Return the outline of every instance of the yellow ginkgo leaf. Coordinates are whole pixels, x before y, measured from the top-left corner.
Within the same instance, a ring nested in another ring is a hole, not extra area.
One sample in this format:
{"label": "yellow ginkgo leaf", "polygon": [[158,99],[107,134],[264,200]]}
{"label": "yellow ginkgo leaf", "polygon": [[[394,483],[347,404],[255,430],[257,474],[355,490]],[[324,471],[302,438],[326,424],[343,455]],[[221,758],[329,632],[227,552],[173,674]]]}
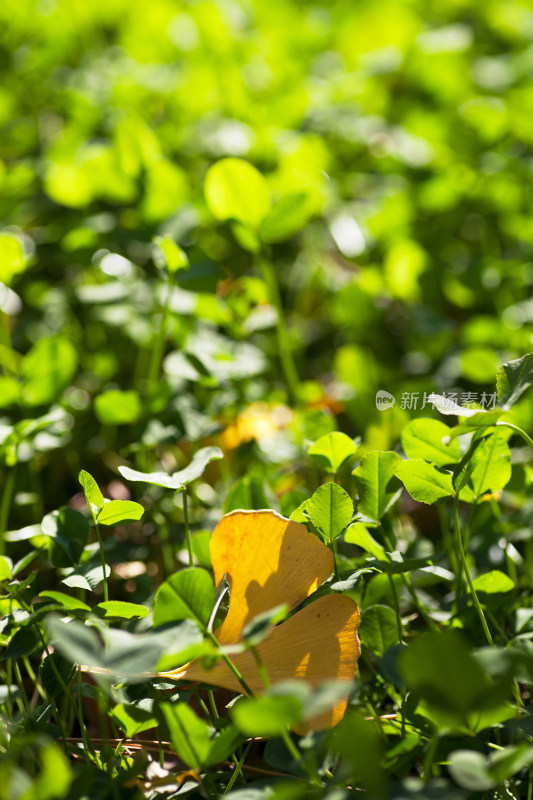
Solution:
{"label": "yellow ginkgo leaf", "polygon": [[[260,614],[281,604],[293,609],[309,596],[333,571],[333,554],[301,524],[289,520],[272,511],[235,511],[223,517],[213,534],[210,547],[216,583],[226,574],[231,582],[230,604],[226,618],[215,635],[222,645],[236,644],[241,640],[243,627]],[[276,627],[256,648],[271,682],[300,678],[315,686],[332,679],[353,680],[360,648],[357,632],[359,613],[357,606],[350,598],[340,595],[326,595],[313,602]],[[194,662],[180,669],[161,676],[204,682],[241,692],[243,688],[224,662],[218,662],[212,670],[204,670],[200,663]],[[254,654],[249,651],[232,655],[232,661],[253,693],[260,692],[264,687]],[[329,711],[311,720],[308,727],[316,730],[336,724],[343,715],[347,703],[343,699]]]}
{"label": "yellow ginkgo leaf", "polygon": [[282,604],[287,604],[291,610],[301,603],[322,583],[328,578],[333,569],[333,554],[316,537],[309,534],[303,525],[289,520],[272,511],[235,511],[223,517],[214,531],[210,541],[210,550],[216,586],[227,575],[231,584],[230,606],[223,624],[217,633],[217,638],[221,644],[231,644],[239,641],[244,626],[261,613]]}

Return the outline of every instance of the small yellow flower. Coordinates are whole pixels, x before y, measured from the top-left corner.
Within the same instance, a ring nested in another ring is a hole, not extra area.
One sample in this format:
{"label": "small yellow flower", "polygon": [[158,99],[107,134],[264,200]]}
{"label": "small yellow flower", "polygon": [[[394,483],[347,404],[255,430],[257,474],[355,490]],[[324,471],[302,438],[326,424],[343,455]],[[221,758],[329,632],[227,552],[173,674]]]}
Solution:
{"label": "small yellow flower", "polygon": [[292,417],[292,411],[286,406],[278,404],[273,406],[263,402],[252,403],[252,404],[239,413],[234,423],[228,425],[221,435],[221,445],[226,450],[232,450],[242,444],[253,440],[257,441],[272,438],[281,430],[285,428],[290,424]]}

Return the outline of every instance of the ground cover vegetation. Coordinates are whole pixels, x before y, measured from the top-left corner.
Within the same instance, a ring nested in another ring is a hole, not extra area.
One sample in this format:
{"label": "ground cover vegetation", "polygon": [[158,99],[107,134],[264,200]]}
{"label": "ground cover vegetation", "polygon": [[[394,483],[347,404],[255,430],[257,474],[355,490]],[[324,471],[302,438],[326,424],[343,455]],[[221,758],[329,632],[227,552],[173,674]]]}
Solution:
{"label": "ground cover vegetation", "polygon": [[458,800],[533,797],[533,538],[533,392],[532,217],[533,11],[527,1],[421,0],[150,0],[3,0],[0,9],[0,796],[14,800],[87,800],[225,796],[239,800],[331,798]]}

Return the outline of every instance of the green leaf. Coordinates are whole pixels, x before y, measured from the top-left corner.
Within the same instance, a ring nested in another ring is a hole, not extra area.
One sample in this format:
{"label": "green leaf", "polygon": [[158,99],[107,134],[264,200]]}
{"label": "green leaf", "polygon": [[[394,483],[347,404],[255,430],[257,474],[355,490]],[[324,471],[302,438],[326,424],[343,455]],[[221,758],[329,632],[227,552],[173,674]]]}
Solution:
{"label": "green leaf", "polygon": [[270,192],[266,180],[256,168],[246,161],[236,158],[224,158],[213,165],[207,172],[205,183],[205,195],[208,206],[215,217],[220,220],[234,219],[257,229],[267,214],[270,208]]}
{"label": "green leaf", "polygon": [[142,406],[140,398],[137,392],[133,390],[122,391],[118,390],[109,390],[97,396],[94,401],[94,408],[96,416],[100,423],[104,425],[113,425],[130,424],[136,422],[140,417],[142,413]]}
{"label": "green leaf", "polygon": [[503,488],[511,478],[511,453],[507,443],[508,433],[494,432],[477,447],[472,456],[472,470],[470,474],[470,481],[475,496],[478,497],[487,492],[495,492]]}
{"label": "green leaf", "polygon": [[104,504],[104,498],[94,478],[86,470],[81,470],[78,477],[80,483],[84,491],[85,497],[94,520]]}
{"label": "green leaf", "polygon": [[343,719],[331,731],[328,736],[331,749],[334,753],[340,755],[343,761],[350,766],[354,782],[368,790],[365,794],[376,799],[386,797],[386,774],[382,766],[383,758],[383,739],[374,725],[369,725],[362,716],[349,708]]}
{"label": "green leaf", "polygon": [[223,452],[219,447],[212,446],[202,448],[195,453],[191,462],[186,468],[173,474],[172,477],[179,488],[185,487],[194,480],[202,476],[208,464],[215,460],[219,460],[224,458]]}
{"label": "green leaf", "polygon": [[521,744],[508,746],[491,754],[488,759],[489,765],[489,773],[495,780],[497,784],[502,784],[507,780],[533,762],[533,747],[525,742],[519,743]]}
{"label": "green leaf", "polygon": [[90,606],[77,598],[72,597],[62,592],[58,591],[47,590],[40,593],[38,597],[45,599],[51,599],[60,604],[64,608],[70,611],[91,611]]}
{"label": "green leaf", "polygon": [[57,335],[39,340],[35,343],[22,362],[22,400],[24,405],[31,406],[42,405],[52,402],[68,386],[76,371],[78,360],[78,352],[74,344],[66,337]]}
{"label": "green leaf", "polygon": [[267,495],[263,477],[259,475],[251,474],[243,476],[232,485],[227,495],[223,508],[224,514],[237,509],[248,510],[256,510],[269,508],[271,504]]}
{"label": "green leaf", "polygon": [[[103,570],[101,564],[91,561],[86,563],[81,564],[76,568],[72,568],[62,580],[62,583],[72,588],[79,588],[89,591],[93,591],[103,580]],[[108,578],[112,571],[107,563],[104,570]]]}
{"label": "green leaf", "polygon": [[185,252],[168,236],[157,236],[153,238],[154,246],[154,260],[158,267],[162,269],[165,268],[172,274],[181,270],[187,269],[189,265],[189,261]]}
{"label": "green leaf", "polygon": [[286,731],[288,726],[294,726],[302,723],[303,715],[303,709],[301,701],[298,697],[287,695],[275,695],[273,696],[258,696],[251,698],[244,698],[235,704],[231,710],[231,716],[233,721],[242,734],[246,736],[277,736],[282,734]]}
{"label": "green leaf", "polygon": [[462,787],[470,791],[483,791],[496,787],[496,781],[490,776],[486,758],[482,753],[472,750],[463,749],[452,752],[449,757],[448,768],[453,779]]}
{"label": "green leaf", "polygon": [[260,225],[260,234],[262,239],[268,243],[280,242],[290,237],[299,231],[306,225],[314,211],[314,205],[313,200],[307,192],[294,192],[282,196],[275,201]]}
{"label": "green leaf", "polygon": [[254,617],[242,630],[242,637],[248,646],[254,647],[264,640],[271,631],[274,626],[284,620],[288,614],[288,608],[287,604],[281,604],[273,608],[263,612]]}
{"label": "green leaf", "polygon": [[498,408],[487,412],[478,411],[478,413],[460,424],[455,426],[449,430],[450,437],[454,439],[461,435],[484,428],[495,426],[504,412]]}
{"label": "green leaf", "polygon": [[456,403],[451,398],[435,394],[429,394],[428,401],[432,403],[439,412],[444,415],[451,415],[463,417],[473,417],[479,415],[488,414],[489,412],[474,408],[469,408],[461,406]]}
{"label": "green leaf", "polygon": [[58,678],[56,673],[58,672],[62,679],[63,683],[67,688],[76,675],[77,670],[76,666],[73,662],[66,659],[59,653],[50,653],[42,662],[40,666],[39,672],[42,683],[49,697],[56,697],[64,691],[62,683]]}
{"label": "green leaf", "polygon": [[100,676],[94,672],[95,679],[105,681],[121,679],[131,682],[144,682],[155,670],[162,653],[169,643],[168,638],[152,632],[136,634],[128,631],[104,626],[100,632],[103,642],[94,629],[76,620],[65,622],[58,615],[50,614],[46,619],[46,625],[51,642],[56,650],[63,654],[66,658],[75,663],[108,670],[110,674]]}
{"label": "green leaf", "polygon": [[382,656],[387,649],[398,642],[398,626],[395,612],[389,606],[381,605],[376,605],[366,608],[362,614],[359,629],[359,634],[362,643],[371,648],[377,655]]}
{"label": "green leaf", "polygon": [[105,503],[103,507],[97,515],[97,520],[98,524],[109,525],[113,525],[128,521],[136,521],[140,519],[144,513],[144,509],[142,505],[133,501],[116,500],[112,500]]}
{"label": "green leaf", "polygon": [[444,441],[450,439],[450,429],[442,422],[429,418],[418,418],[409,422],[403,430],[401,436],[402,446],[409,459],[423,459],[432,463],[437,466],[444,466],[459,461],[461,455],[458,442],[452,439],[447,445]]}
{"label": "green leaf", "polygon": [[58,510],[51,512],[44,517],[41,524],[41,532],[50,539],[50,557],[55,567],[70,567],[78,564],[88,540],[89,532],[89,522],[83,514],[69,507],[63,507]]}
{"label": "green leaf", "polygon": [[186,619],[193,619],[202,630],[206,630],[215,599],[215,588],[211,577],[207,571],[201,568],[191,567],[182,570],[172,575],[160,585],[155,597],[153,612],[154,625],[156,627]]}
{"label": "green leaf", "polygon": [[8,580],[11,576],[12,564],[11,560],[6,557],[2,555],[0,558],[0,581]]}
{"label": "green leaf", "polygon": [[166,473],[161,472],[145,473],[123,466],[119,466],[118,469],[121,475],[127,480],[137,482],[143,482],[159,486],[170,489],[177,489],[176,483],[171,476]]}
{"label": "green leaf", "polygon": [[500,366],[497,373],[496,384],[499,402],[504,410],[508,409],[518,401],[522,395],[533,383],[533,354],[528,354],[520,358],[509,361]]}
{"label": "green leaf", "polygon": [[327,542],[332,541],[338,537],[351,521],[354,512],[353,503],[348,494],[337,484],[331,482],[321,485],[306,503],[306,512],[313,525]]}
{"label": "green leaf", "polygon": [[317,439],[309,448],[308,453],[320,466],[334,473],[336,473],[347,458],[354,455],[357,451],[357,447],[353,440],[345,434],[341,432],[334,431],[326,434]]}
{"label": "green leaf", "polygon": [[118,704],[109,713],[110,716],[121,730],[125,733],[126,737],[131,738],[144,731],[157,727],[157,719],[152,715],[151,711],[146,710],[139,705],[127,704]]}
{"label": "green leaf", "polygon": [[476,592],[483,592],[488,594],[505,593],[513,590],[515,585],[511,578],[500,570],[493,570],[477,577],[473,582]]}
{"label": "green leaf", "polygon": [[211,532],[206,530],[200,530],[193,533],[191,537],[191,546],[194,557],[198,565],[210,569],[212,566],[210,552],[210,546]]}
{"label": "green leaf", "polygon": [[470,652],[461,635],[454,630],[447,630],[443,632],[423,634],[401,652],[399,664],[400,672],[409,689],[418,691],[421,697],[432,707],[450,712],[460,722],[464,721],[466,712],[473,711],[487,704],[492,694],[497,702],[493,684]]}
{"label": "green leaf", "polygon": [[362,548],[379,560],[386,560],[386,552],[382,546],[373,538],[364,524],[356,522],[351,525],[346,529],[344,538],[345,542],[356,545]]}
{"label": "green leaf", "polygon": [[162,672],[175,669],[182,666],[195,658],[205,656],[215,657],[217,652],[212,643],[208,640],[204,641],[203,635],[198,625],[191,619],[184,619],[178,624],[173,626],[171,630],[171,641],[157,665],[157,671]]}
{"label": "green leaf", "polygon": [[160,486],[178,491],[183,489],[190,483],[203,474],[208,464],[215,460],[224,458],[222,451],[217,447],[211,446],[200,449],[196,452],[190,464],[182,470],[175,473],[171,476],[161,472],[145,473],[124,466],[119,467],[119,471],[127,480],[144,482]]}
{"label": "green leaf", "polygon": [[396,468],[395,474],[403,483],[408,492],[414,500],[428,504],[434,503],[441,499],[454,494],[451,475],[441,472],[429,463],[420,459],[402,461]]}
{"label": "green leaf", "polygon": [[192,709],[185,703],[176,703],[172,704],[163,702],[160,707],[169,730],[172,744],[177,754],[188,766],[196,769],[212,765],[226,758],[234,749],[239,739],[238,732],[230,725],[215,737],[206,722],[198,717]]}
{"label": "green leaf", "polygon": [[373,520],[379,521],[394,501],[400,488],[398,480],[394,477],[397,466],[401,464],[401,458],[397,453],[390,451],[374,451],[367,454],[362,460],[360,465],[353,471],[359,495],[358,511]]}
{"label": "green leaf", "polygon": [[51,614],[46,619],[46,626],[52,645],[71,662],[90,666],[103,667],[103,650],[102,645],[95,630],[78,621],[65,622],[58,616]]}
{"label": "green leaf", "polygon": [[26,268],[26,260],[23,247],[20,239],[12,233],[2,232],[0,235],[0,282],[8,286],[16,275],[22,273]]}
{"label": "green leaf", "polygon": [[149,613],[149,609],[144,606],[124,601],[105,601],[96,605],[92,610],[105,619],[111,619],[115,620],[119,619],[128,620],[145,618]]}
{"label": "green leaf", "polygon": [[40,640],[33,628],[24,627],[17,630],[7,647],[3,652],[1,656],[1,660],[12,659],[17,659],[27,655],[33,651],[38,645]]}

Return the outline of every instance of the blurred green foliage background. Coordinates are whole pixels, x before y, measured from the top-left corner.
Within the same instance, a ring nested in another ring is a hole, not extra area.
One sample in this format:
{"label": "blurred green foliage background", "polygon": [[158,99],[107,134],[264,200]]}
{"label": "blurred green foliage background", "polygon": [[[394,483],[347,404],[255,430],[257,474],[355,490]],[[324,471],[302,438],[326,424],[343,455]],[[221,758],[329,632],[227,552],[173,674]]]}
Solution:
{"label": "blurred green foliage background", "polygon": [[[216,221],[206,205],[203,188],[207,168],[223,156],[249,160],[265,175],[274,198],[296,193],[304,198],[286,236],[270,246],[300,379],[300,402],[296,442],[338,426],[375,449],[392,447],[408,417],[422,412],[422,396],[433,391],[492,392],[496,365],[531,350],[533,327],[532,194],[533,10],[528,2],[456,0],[373,0],[317,2],[278,0],[92,0],[5,0],[0,6],[0,272],[1,288],[0,399],[5,460],[15,447],[18,460],[37,459],[35,475],[51,464],[43,479],[51,487],[72,486],[79,467],[115,466],[114,453],[128,454],[167,442],[208,437],[251,402],[285,400],[268,291],[256,259],[229,224]],[[190,262],[172,295],[162,380],[150,381],[148,373],[169,286],[153,259],[153,236],[170,235],[186,252]],[[59,405],[63,412],[45,432],[12,427],[21,420],[38,418]],[[399,401],[385,416],[375,408],[376,390],[391,391]],[[402,392],[421,392],[417,408],[401,409],[399,399]],[[523,425],[532,425],[529,405],[520,410]]]}

